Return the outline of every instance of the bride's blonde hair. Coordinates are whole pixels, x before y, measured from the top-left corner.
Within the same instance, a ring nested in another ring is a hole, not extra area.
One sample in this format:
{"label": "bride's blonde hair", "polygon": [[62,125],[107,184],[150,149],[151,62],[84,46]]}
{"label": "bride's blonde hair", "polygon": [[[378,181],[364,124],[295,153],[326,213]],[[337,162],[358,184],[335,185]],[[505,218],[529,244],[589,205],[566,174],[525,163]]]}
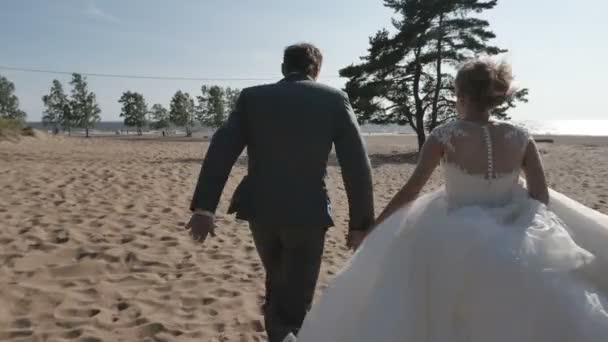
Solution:
{"label": "bride's blonde hair", "polygon": [[480,58],[466,62],[460,67],[455,80],[456,92],[458,97],[464,96],[469,98],[478,106],[480,110],[490,110],[506,102],[513,94],[515,90],[512,84],[513,80],[511,65],[505,62],[498,63],[489,58]]}

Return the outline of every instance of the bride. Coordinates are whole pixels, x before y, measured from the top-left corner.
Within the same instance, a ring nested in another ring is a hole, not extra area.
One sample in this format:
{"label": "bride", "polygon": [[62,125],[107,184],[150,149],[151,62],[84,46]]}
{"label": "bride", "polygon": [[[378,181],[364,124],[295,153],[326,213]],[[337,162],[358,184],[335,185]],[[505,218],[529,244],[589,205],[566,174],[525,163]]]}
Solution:
{"label": "bride", "polygon": [[[376,225],[352,258],[308,314],[298,337],[298,342],[385,342],[400,341],[423,342],[541,342],[608,341],[608,217],[547,188],[543,168],[536,145],[526,131],[511,124],[489,120],[489,112],[504,101],[510,93],[512,77],[509,66],[486,60],[468,62],[459,71],[456,78],[458,120],[443,125],[433,130],[422,150],[418,164],[412,176],[379,217]],[[446,187],[433,193],[417,196],[438,164],[442,164]]]}

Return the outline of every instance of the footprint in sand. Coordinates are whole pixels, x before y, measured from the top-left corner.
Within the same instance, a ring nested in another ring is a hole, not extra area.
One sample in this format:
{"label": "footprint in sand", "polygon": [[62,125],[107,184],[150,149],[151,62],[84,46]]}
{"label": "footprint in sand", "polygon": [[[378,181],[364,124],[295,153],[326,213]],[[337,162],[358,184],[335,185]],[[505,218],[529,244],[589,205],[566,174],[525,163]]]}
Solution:
{"label": "footprint in sand", "polygon": [[26,318],[19,318],[15,320],[13,324],[16,330],[23,330],[28,329],[32,327],[32,323],[30,319]]}
{"label": "footprint in sand", "polygon": [[237,297],[241,295],[241,292],[237,291],[232,291],[220,288],[221,289],[217,289],[211,292],[211,294],[218,297],[219,298],[233,298]]}
{"label": "footprint in sand", "polygon": [[86,258],[95,259],[97,258],[98,254],[99,253],[81,250],[81,251],[78,252],[76,256],[76,260],[79,261]]}
{"label": "footprint in sand", "polygon": [[119,302],[117,305],[118,312],[119,311],[123,311],[129,308],[131,306],[128,303],[124,302]]}
{"label": "footprint in sand", "polygon": [[211,317],[215,317],[219,315],[219,313],[218,311],[214,309],[209,308],[205,310],[204,309],[205,314]]}
{"label": "footprint in sand", "polygon": [[69,241],[69,234],[67,231],[63,230],[58,230],[54,232],[55,235],[53,241],[58,244],[63,244]]}
{"label": "footprint in sand", "polygon": [[103,223],[99,221],[92,221],[90,224],[91,227],[94,228],[100,228],[104,226],[104,223]]}
{"label": "footprint in sand", "polygon": [[82,336],[83,332],[81,329],[74,329],[72,330],[67,331],[63,333],[62,333],[61,337],[65,339],[74,339],[78,338]]}
{"label": "footprint in sand", "polygon": [[227,326],[223,323],[215,323],[213,326],[213,330],[216,332],[221,333],[225,332],[225,327]]}
{"label": "footprint in sand", "polygon": [[130,236],[129,235],[122,237],[122,239],[120,241],[121,244],[126,244],[131,242],[135,240],[135,238],[134,236]]}
{"label": "footprint in sand", "polygon": [[20,339],[33,336],[33,331],[29,330],[13,330],[7,332],[6,335],[8,338],[8,340],[19,339]]}
{"label": "footprint in sand", "polygon": [[216,300],[218,299],[210,297],[206,297],[202,299],[202,304],[206,306],[212,304],[218,301]]}
{"label": "footprint in sand", "polygon": [[13,238],[5,237],[1,238],[0,239],[0,244],[2,245],[6,245],[11,243],[15,240]]}
{"label": "footprint in sand", "polygon": [[102,311],[98,309],[84,309],[70,308],[66,308],[68,309],[63,309],[58,311],[59,315],[60,316],[64,318],[91,318],[96,316]]}

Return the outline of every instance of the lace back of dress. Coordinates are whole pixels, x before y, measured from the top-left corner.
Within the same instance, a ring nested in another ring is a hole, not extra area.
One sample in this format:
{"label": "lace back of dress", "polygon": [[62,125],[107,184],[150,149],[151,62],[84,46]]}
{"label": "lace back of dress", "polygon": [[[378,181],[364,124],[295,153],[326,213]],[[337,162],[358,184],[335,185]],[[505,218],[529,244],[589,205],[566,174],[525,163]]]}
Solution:
{"label": "lace back of dress", "polygon": [[491,122],[484,125],[458,120],[439,127],[433,131],[432,136],[439,140],[444,147],[443,162],[448,195],[454,204],[501,203],[508,200],[520,172],[524,153],[529,139],[527,133],[522,129],[507,123],[501,123]]}

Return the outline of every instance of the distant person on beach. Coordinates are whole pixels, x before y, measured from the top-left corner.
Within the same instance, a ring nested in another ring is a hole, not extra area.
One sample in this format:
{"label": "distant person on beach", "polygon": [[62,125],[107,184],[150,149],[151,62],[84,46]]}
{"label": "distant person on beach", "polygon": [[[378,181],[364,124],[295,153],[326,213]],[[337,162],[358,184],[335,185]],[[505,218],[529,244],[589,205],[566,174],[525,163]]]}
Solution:
{"label": "distant person on beach", "polygon": [[341,166],[350,209],[348,244],[352,247],[358,246],[374,219],[374,206],[370,163],[359,127],[347,96],[344,92],[316,82],[321,69],[322,55],[318,48],[310,44],[298,44],[285,48],[282,69],[284,77],[279,83],[254,87],[243,90],[226,124],[214,134],[205,158],[191,204],[192,217],[187,226],[194,240],[204,242],[208,235],[215,235],[214,215],[221,195],[234,163],[246,147],[248,154],[248,173],[236,190],[229,211],[237,214],[237,218],[248,221],[258,253],[266,271],[266,294],[264,307],[265,325],[270,342],[282,342],[286,337],[296,335],[311,304],[319,273],[327,229],[334,225],[329,199],[324,181],[329,155],[334,145]]}

